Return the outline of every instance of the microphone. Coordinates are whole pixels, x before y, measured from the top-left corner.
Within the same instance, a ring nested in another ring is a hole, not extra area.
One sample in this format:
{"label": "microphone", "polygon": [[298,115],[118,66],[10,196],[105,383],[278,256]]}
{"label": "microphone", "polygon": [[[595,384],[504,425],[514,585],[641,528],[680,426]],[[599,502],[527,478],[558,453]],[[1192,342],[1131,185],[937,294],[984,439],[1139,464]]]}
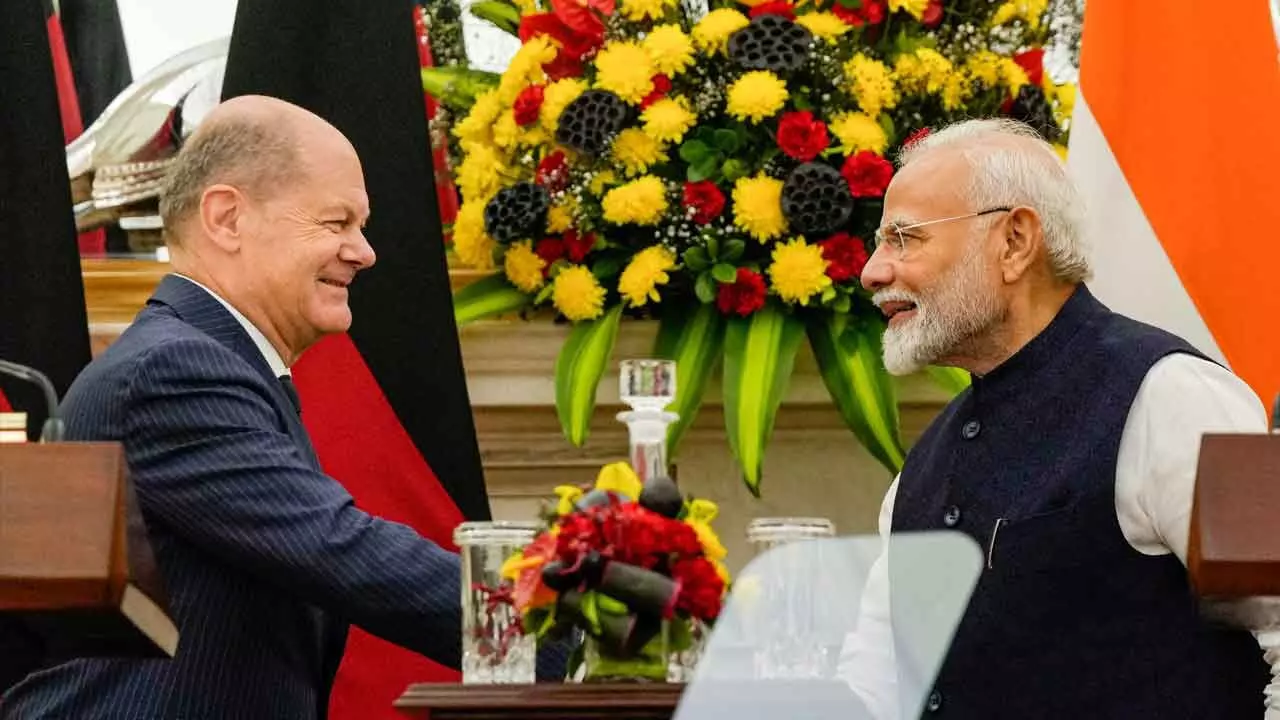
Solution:
{"label": "microphone", "polygon": [[40,437],[40,442],[45,443],[63,441],[65,427],[61,419],[58,415],[58,403],[56,391],[52,383],[46,375],[36,369],[0,359],[0,374],[11,376],[31,383],[40,387],[45,397],[47,409],[47,414]]}

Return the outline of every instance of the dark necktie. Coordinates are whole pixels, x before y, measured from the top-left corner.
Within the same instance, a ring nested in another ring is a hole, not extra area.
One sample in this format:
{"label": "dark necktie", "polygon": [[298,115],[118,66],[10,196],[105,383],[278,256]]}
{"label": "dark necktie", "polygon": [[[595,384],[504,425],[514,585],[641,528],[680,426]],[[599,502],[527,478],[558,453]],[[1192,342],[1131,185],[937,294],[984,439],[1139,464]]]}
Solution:
{"label": "dark necktie", "polygon": [[296,413],[300,416],[302,411],[299,394],[291,376],[287,375],[278,377],[281,385],[289,399]]}

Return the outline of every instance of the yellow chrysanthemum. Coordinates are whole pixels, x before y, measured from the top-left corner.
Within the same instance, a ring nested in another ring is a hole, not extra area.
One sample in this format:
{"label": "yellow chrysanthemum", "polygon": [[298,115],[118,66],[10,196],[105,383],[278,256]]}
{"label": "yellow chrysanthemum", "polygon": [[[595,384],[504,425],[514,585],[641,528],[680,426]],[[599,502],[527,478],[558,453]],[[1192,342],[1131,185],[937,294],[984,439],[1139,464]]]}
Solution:
{"label": "yellow chrysanthemum", "polygon": [[482,270],[488,270],[494,267],[493,253],[497,242],[485,231],[484,212],[485,202],[468,201],[462,204],[455,219],[452,230],[452,241],[455,253],[464,264]]}
{"label": "yellow chrysanthemum", "polygon": [[998,86],[1001,75],[1000,64],[1000,56],[989,50],[984,49],[973,54],[966,60],[965,68],[971,77],[989,87]]}
{"label": "yellow chrysanthemum", "polygon": [[941,91],[940,96],[944,110],[951,112],[961,110],[972,95],[972,87],[967,74],[963,71],[954,71],[947,79]]}
{"label": "yellow chrysanthemum", "polygon": [[519,9],[522,16],[525,16],[538,13],[539,9],[537,6],[536,0],[514,0],[515,5]]}
{"label": "yellow chrysanthemum", "polygon": [[713,561],[719,561],[727,556],[727,550],[711,526],[712,522],[718,514],[718,507],[714,502],[703,499],[695,499],[690,502],[685,521],[696,533],[705,555]]}
{"label": "yellow chrysanthemum", "polygon": [[757,123],[776,114],[783,107],[789,96],[786,83],[770,71],[754,71],[744,74],[728,88],[726,109],[729,114],[737,119]]}
{"label": "yellow chrysanthemum", "polygon": [[547,263],[533,251],[531,241],[522,241],[512,245],[507,249],[504,259],[504,271],[507,278],[512,284],[523,292],[530,293],[534,292],[541,288],[545,282],[543,271]]}
{"label": "yellow chrysanthemum", "polygon": [[1053,148],[1063,162],[1066,162],[1067,158],[1068,151],[1068,147],[1058,143],[1053,144]]}
{"label": "yellow chrysanthemum", "polygon": [[940,92],[954,72],[953,63],[932,48],[919,48],[913,53],[904,53],[895,60],[895,77],[899,88],[906,92],[921,94],[926,93],[935,94]]}
{"label": "yellow chrysanthemum", "polygon": [[1026,72],[1011,58],[1003,58],[1000,63],[1001,83],[1008,88],[1011,94],[1015,96],[1021,88],[1029,82]]}
{"label": "yellow chrysanthemum", "polygon": [[663,145],[639,128],[626,128],[616,136],[612,145],[612,156],[623,168],[629,177],[644,173],[651,167],[667,160]]}
{"label": "yellow chrysanthemum", "polygon": [[513,57],[507,69],[502,75],[498,88],[498,94],[504,104],[509,106],[524,89],[544,79],[543,65],[554,60],[558,51],[547,36],[540,35],[523,44]]}
{"label": "yellow chrysanthemum", "polygon": [[513,113],[508,111],[500,114],[493,127],[493,139],[496,146],[509,151],[515,146],[519,137],[521,128],[516,122]]}
{"label": "yellow chrysanthemum", "polygon": [[621,0],[620,10],[622,15],[631,21],[636,22],[648,19],[657,20],[662,18],[670,8],[674,7],[675,0]]}
{"label": "yellow chrysanthemum", "polygon": [[878,116],[882,110],[896,107],[898,96],[889,70],[883,63],[858,53],[843,68],[852,93],[861,110],[873,117]]}
{"label": "yellow chrysanthemum", "polygon": [[734,9],[722,8],[710,12],[699,21],[693,29],[693,39],[699,50],[708,55],[726,52],[728,39],[736,31],[750,24],[749,18]]}
{"label": "yellow chrysanthemum", "polygon": [[752,178],[742,178],[737,181],[732,194],[735,225],[762,242],[779,236],[786,230],[786,220],[781,207],[781,196],[784,182],[762,174]]}
{"label": "yellow chrysanthemum", "polygon": [[890,12],[896,12],[904,9],[917,20],[922,19],[923,15],[929,4],[929,0],[888,0],[888,5]]}
{"label": "yellow chrysanthemum", "polygon": [[588,89],[585,82],[578,79],[566,78],[551,83],[545,87],[543,102],[540,109],[540,122],[543,128],[553,134],[558,126],[558,119],[565,108],[574,100]]}
{"label": "yellow chrysanthemum", "polygon": [[580,265],[573,265],[559,272],[555,278],[552,294],[552,301],[555,308],[568,319],[575,322],[594,319],[602,315],[605,291],[588,268]]}
{"label": "yellow chrysanthemum", "polygon": [[597,173],[591,177],[588,186],[589,191],[595,196],[599,197],[604,194],[605,190],[616,183],[618,179],[615,173],[610,170],[606,170]]}
{"label": "yellow chrysanthemum", "polygon": [[596,85],[613,93],[628,103],[639,104],[654,88],[652,78],[655,73],[647,52],[636,42],[610,42],[597,56],[594,63],[597,71]]}
{"label": "yellow chrysanthemum", "polygon": [[657,101],[644,110],[641,116],[644,126],[644,131],[656,141],[676,143],[680,142],[688,131],[697,121],[696,115],[689,110],[687,102],[682,98],[672,98],[668,97]]}
{"label": "yellow chrysanthemum", "polygon": [[866,150],[882,156],[888,145],[888,137],[882,126],[875,120],[864,113],[855,112],[838,115],[830,125],[830,130],[841,143],[843,153],[850,155]]}
{"label": "yellow chrysanthemum", "polygon": [[666,189],[661,179],[651,176],[645,176],[608,191],[601,202],[604,219],[611,223],[619,224],[655,225],[660,219],[667,208]]}
{"label": "yellow chrysanthemum", "polygon": [[677,76],[693,64],[694,50],[692,40],[677,25],[667,24],[656,28],[643,40],[643,46],[658,72],[673,77]]}
{"label": "yellow chrysanthemum", "polygon": [[644,306],[650,299],[658,303],[660,297],[657,288],[669,282],[670,278],[667,271],[675,268],[675,256],[670,250],[662,246],[651,246],[636,254],[619,277],[618,292],[632,307]]}
{"label": "yellow chrysanthemum", "polygon": [[797,18],[796,22],[807,29],[817,37],[827,40],[834,40],[849,31],[852,28],[832,12],[823,11],[803,14]]}
{"label": "yellow chrysanthemum", "polygon": [[1055,88],[1054,96],[1056,103],[1055,109],[1059,116],[1068,118],[1073,115],[1076,98],[1076,86],[1071,83],[1066,83]]}
{"label": "yellow chrysanthemum", "polygon": [[1016,19],[1024,20],[1033,30],[1039,28],[1041,21],[1048,6],[1048,0],[1009,0],[998,7],[992,17],[991,22],[993,26],[1001,25]]}
{"label": "yellow chrysanthemum", "polygon": [[497,149],[488,145],[478,144],[471,147],[456,170],[456,182],[465,199],[485,203],[501,188],[501,176],[507,169]]}
{"label": "yellow chrysanthemum", "polygon": [[487,143],[492,141],[492,126],[504,108],[496,89],[490,89],[478,95],[467,116],[453,128],[453,134],[464,143]]}
{"label": "yellow chrysanthemum", "polygon": [[574,221],[573,219],[576,208],[572,200],[566,200],[551,206],[548,212],[547,229],[548,233],[553,234],[560,234],[570,229],[573,225]]}
{"label": "yellow chrysanthemum", "polygon": [[815,245],[810,245],[800,238],[796,238],[786,243],[779,243],[772,252],[772,262],[768,268],[771,284],[773,288],[784,301],[804,305],[815,295],[832,284],[826,273],[828,262],[823,256],[822,247]]}

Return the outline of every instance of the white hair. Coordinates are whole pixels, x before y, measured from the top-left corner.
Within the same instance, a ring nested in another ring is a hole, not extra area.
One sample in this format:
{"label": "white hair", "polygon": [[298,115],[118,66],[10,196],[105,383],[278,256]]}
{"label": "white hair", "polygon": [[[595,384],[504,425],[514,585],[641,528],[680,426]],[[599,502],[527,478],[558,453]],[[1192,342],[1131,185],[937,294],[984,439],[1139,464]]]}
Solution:
{"label": "white hair", "polygon": [[1092,275],[1085,236],[1086,210],[1083,198],[1054,149],[1030,126],[1011,119],[980,119],[960,122],[946,127],[903,149],[898,157],[899,166],[904,167],[929,152],[941,148],[959,148],[969,163],[973,176],[967,190],[967,198],[975,211],[1004,206],[1028,206],[1039,214],[1051,270],[1057,278],[1070,282],[1086,282]]}

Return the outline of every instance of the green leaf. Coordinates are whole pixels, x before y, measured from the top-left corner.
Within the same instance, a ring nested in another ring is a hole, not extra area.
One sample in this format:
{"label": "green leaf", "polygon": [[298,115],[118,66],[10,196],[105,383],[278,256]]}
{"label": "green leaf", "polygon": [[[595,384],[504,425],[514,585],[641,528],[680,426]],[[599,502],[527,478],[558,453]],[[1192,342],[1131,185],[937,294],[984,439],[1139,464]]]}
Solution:
{"label": "green leaf", "polygon": [[720,254],[720,246],[719,241],[715,233],[707,233],[703,235],[706,245],[707,254],[709,258],[713,260],[718,258]]}
{"label": "green leaf", "polygon": [[548,282],[542,286],[534,297],[532,301],[535,305],[545,302],[554,293],[554,283]]}
{"label": "green leaf", "polygon": [[511,285],[502,274],[498,273],[469,284],[455,293],[453,299],[455,321],[458,327],[483,318],[516,311],[525,307],[530,301],[529,296]]}
{"label": "green leaf", "polygon": [[703,180],[714,178],[720,167],[720,163],[717,156],[713,155],[709,155],[690,166],[688,172],[690,182],[699,182]]}
{"label": "green leaf", "polygon": [[716,300],[717,292],[717,285],[711,273],[703,272],[698,277],[695,284],[695,294],[700,302],[706,304],[712,303]]}
{"label": "green leaf", "polygon": [[722,354],[724,334],[724,320],[713,304],[700,304],[694,312],[673,312],[665,314],[661,319],[655,345],[655,357],[676,361],[676,396],[669,409],[680,417],[668,430],[667,441],[669,459],[673,458],[684,434],[694,421],[714,369]]}
{"label": "green leaf", "polygon": [[725,245],[721,259],[730,262],[736,261],[742,257],[745,251],[746,243],[739,239],[732,239],[725,242]]}
{"label": "green leaf", "polygon": [[691,165],[697,164],[705,158],[713,154],[710,147],[706,143],[695,139],[684,142],[679,149],[679,157],[687,163]]}
{"label": "green leaf", "polygon": [[797,110],[804,111],[812,110],[813,106],[808,97],[802,94],[797,94],[793,96],[793,102]]}
{"label": "green leaf", "polygon": [[434,68],[422,68],[421,75],[424,90],[450,108],[458,112],[469,111],[477,96],[485,91],[497,86],[500,79],[500,74],[457,66]]}
{"label": "green leaf", "polygon": [[686,180],[691,183],[696,183],[706,180],[711,177],[711,173],[708,173],[706,167],[701,164],[689,165],[686,171]]}
{"label": "green leaf", "polygon": [[859,9],[862,4],[862,0],[837,0],[838,4],[846,8],[853,9]]}
{"label": "green leaf", "polygon": [[879,124],[886,134],[890,142],[893,142],[896,136],[896,130],[894,122],[890,114],[888,113],[881,113],[878,119]]}
{"label": "green leaf", "polygon": [[737,268],[732,265],[724,263],[718,263],[712,269],[712,274],[716,281],[726,284],[731,284],[735,282],[737,278]]}
{"label": "green leaf", "polygon": [[580,446],[587,440],[598,386],[614,347],[620,323],[622,305],[618,304],[606,310],[604,314],[595,320],[576,323],[557,358],[555,370],[556,410],[565,436],[574,446]]}
{"label": "green leaf", "polygon": [[591,269],[592,275],[603,283],[615,276],[621,271],[623,264],[623,259],[615,257],[603,257],[599,259],[592,265]]}
{"label": "green leaf", "polygon": [[711,263],[706,250],[700,246],[694,246],[685,251],[683,255],[684,264],[693,272],[701,272],[707,269]]}
{"label": "green leaf", "polygon": [[781,403],[793,370],[795,354],[804,335],[804,324],[792,314],[785,313],[774,303],[767,303],[764,308],[747,318],[732,318],[727,322],[724,357],[723,394],[726,428],[731,448],[743,471],[744,480],[750,492],[759,498],[764,455],[773,427],[776,412]]}
{"label": "green leaf", "polygon": [[828,286],[822,290],[820,298],[822,302],[828,302],[832,300],[836,297],[837,291],[834,286]]}
{"label": "green leaf", "polygon": [[502,30],[514,36],[519,36],[519,27],[521,19],[521,12],[514,4],[500,0],[483,0],[470,5],[470,13],[480,19],[489,21]]}
{"label": "green leaf", "polygon": [[847,295],[842,295],[832,304],[832,310],[836,313],[848,313],[851,308],[851,298]]}
{"label": "green leaf", "polygon": [[893,473],[900,472],[905,456],[900,433],[898,408],[892,379],[883,366],[881,355],[881,337],[884,326],[883,320],[874,319],[859,323],[845,323],[837,315],[811,319],[805,328],[826,387],[843,419],[859,440],[878,461]]}
{"label": "green leaf", "polygon": [[727,181],[733,182],[748,175],[750,171],[750,167],[745,161],[735,158],[730,158],[723,163],[721,167],[721,172]]}
{"label": "green leaf", "polygon": [[726,155],[734,153],[739,149],[739,138],[737,133],[732,130],[722,128],[715,130],[713,143],[716,148]]}
{"label": "green leaf", "polygon": [[937,384],[954,396],[966,389],[971,383],[971,377],[970,373],[960,368],[936,366],[927,366],[926,371],[927,375]]}

